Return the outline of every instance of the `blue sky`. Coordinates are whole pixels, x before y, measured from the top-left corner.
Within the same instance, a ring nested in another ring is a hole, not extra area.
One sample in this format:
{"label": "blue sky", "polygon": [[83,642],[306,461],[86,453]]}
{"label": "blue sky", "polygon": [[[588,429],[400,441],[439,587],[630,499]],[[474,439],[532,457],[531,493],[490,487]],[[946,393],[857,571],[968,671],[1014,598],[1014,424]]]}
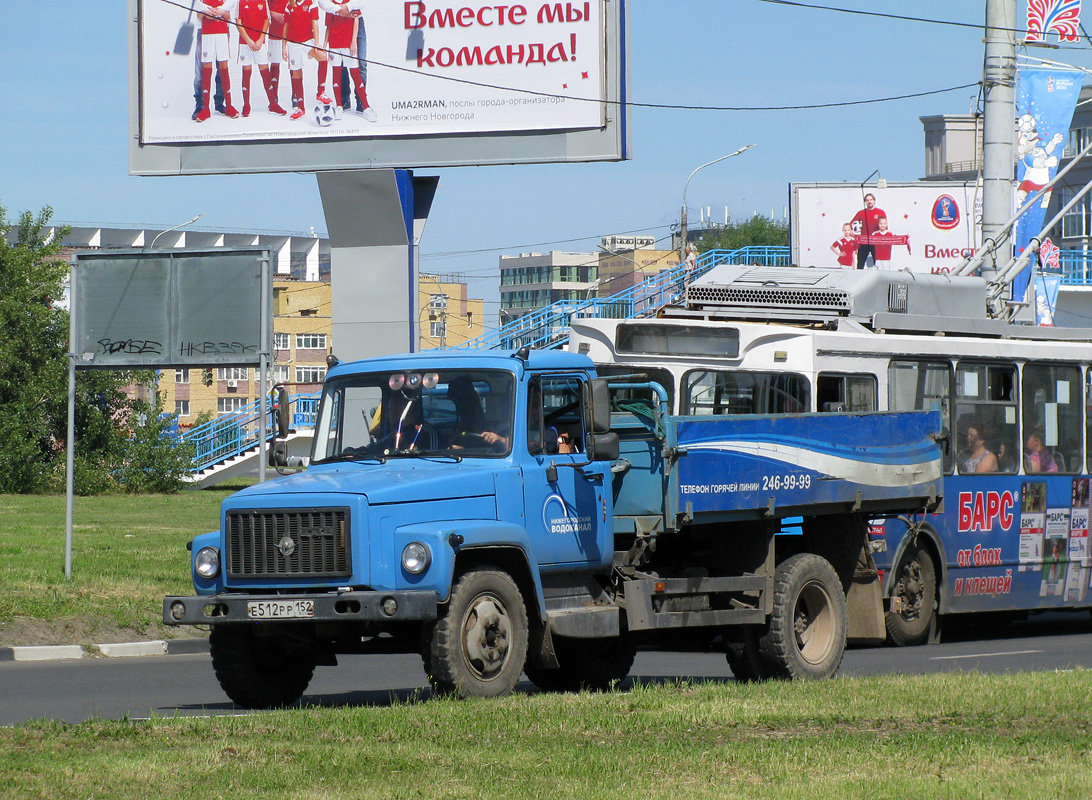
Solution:
{"label": "blue sky", "polygon": [[[441,184],[421,245],[423,271],[465,273],[475,279],[471,292],[495,299],[498,254],[552,250],[594,250],[598,236],[639,229],[664,237],[678,217],[684,181],[693,168],[752,142],[755,149],[698,173],[687,192],[692,221],[706,205],[722,220],[726,205],[735,220],[757,213],[781,217],[787,207],[790,181],[861,181],[875,170],[890,181],[920,179],[925,165],[920,115],[968,112],[978,91],[973,88],[923,98],[822,110],[722,112],[635,108],[631,114],[633,159],[623,163],[459,168],[417,172],[439,175]],[[300,231],[326,229],[315,177],[307,174],[148,178],[127,176],[128,64],[126,5],[125,1],[66,3],[60,15],[54,3],[6,3],[0,38],[0,74],[6,75],[4,122],[0,127],[0,201],[10,217],[51,205],[57,220],[112,225],[139,224],[172,226],[203,212],[202,226]],[[748,107],[833,103],[925,92],[979,81],[983,56],[982,30],[792,7],[753,0],[630,0],[631,98],[640,103]],[[838,7],[982,25],[985,2],[893,2],[889,0],[829,0]],[[1034,51],[1037,55],[1084,66],[1092,65],[1087,46],[1080,50]]]}

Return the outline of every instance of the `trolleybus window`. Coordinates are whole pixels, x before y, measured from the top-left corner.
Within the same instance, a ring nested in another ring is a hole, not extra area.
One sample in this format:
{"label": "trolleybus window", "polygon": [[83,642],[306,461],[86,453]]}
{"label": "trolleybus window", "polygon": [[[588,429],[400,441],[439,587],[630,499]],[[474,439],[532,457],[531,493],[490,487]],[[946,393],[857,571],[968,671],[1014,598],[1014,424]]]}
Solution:
{"label": "trolleybus window", "polygon": [[877,409],[875,377],[870,375],[845,375],[824,373],[819,375],[817,382],[817,409],[822,412],[844,411],[851,412],[873,411]]}
{"label": "trolleybus window", "polygon": [[[669,404],[673,408],[675,392],[674,377],[670,371],[662,368],[641,366],[629,364],[596,364],[597,373],[601,377],[622,376],[620,375],[632,376],[632,383],[638,383],[652,381],[660,384],[667,391]],[[639,400],[645,402],[652,408],[657,407],[657,400],[651,390],[627,389],[612,389],[611,394],[612,403],[616,407],[621,403],[632,400]]]}
{"label": "trolleybus window", "polygon": [[739,353],[739,333],[737,329],[725,327],[694,327],[683,325],[653,324],[619,324],[616,345],[618,353],[642,353],[677,356],[682,355],[702,355],[728,357],[737,357]]}
{"label": "trolleybus window", "polygon": [[1080,371],[1077,366],[1026,364],[1022,371],[1022,417],[1024,445],[1024,468],[1027,473],[1049,472],[1072,473],[1081,471],[1082,462],[1081,429],[1082,405]]}
{"label": "trolleybus window", "polygon": [[[892,361],[889,368],[888,383],[888,409],[896,411],[934,410],[940,412],[943,430],[949,432],[952,426],[950,397],[951,393],[950,382],[951,368],[947,361],[934,362],[916,361]],[[954,451],[951,443],[944,451],[944,468],[946,473],[951,474],[954,461]],[[956,449],[962,448],[962,442],[958,442]]]}
{"label": "trolleybus window", "polygon": [[710,414],[714,415],[803,413],[809,409],[808,382],[803,376],[790,373],[760,373],[732,371],[694,370],[684,375],[682,414]]}
{"label": "trolleybus window", "polygon": [[1086,434],[1088,464],[1085,471],[1092,472],[1092,369],[1089,369],[1086,376],[1085,404]]}
{"label": "trolleybus window", "polygon": [[1016,472],[1018,465],[1017,455],[1020,451],[1016,398],[1016,367],[1010,364],[988,364],[961,362],[956,368],[956,436],[953,444],[957,452],[956,462],[959,472],[965,474],[979,474],[991,472]]}

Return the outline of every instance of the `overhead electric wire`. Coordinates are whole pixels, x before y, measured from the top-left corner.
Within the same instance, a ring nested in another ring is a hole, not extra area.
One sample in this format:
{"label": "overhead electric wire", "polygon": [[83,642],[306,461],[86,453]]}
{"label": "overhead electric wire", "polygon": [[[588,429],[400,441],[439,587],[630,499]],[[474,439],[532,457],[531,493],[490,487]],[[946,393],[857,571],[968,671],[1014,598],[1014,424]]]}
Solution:
{"label": "overhead electric wire", "polygon": [[[827,11],[852,15],[874,17],[902,21],[923,23],[980,30],[985,29],[985,23],[962,22],[951,20],[943,20],[840,7],[805,3],[794,0],[755,0],[757,2],[803,9]],[[1027,34],[1025,28],[1009,28],[998,26],[990,26],[995,30],[1018,34]],[[1050,44],[1051,48],[1072,50],[1087,49],[1078,45]],[[1041,42],[1024,40],[1023,44],[1040,44]],[[1090,37],[1085,33],[1086,41]],[[1081,25],[1082,34],[1084,32],[1083,25]]]}

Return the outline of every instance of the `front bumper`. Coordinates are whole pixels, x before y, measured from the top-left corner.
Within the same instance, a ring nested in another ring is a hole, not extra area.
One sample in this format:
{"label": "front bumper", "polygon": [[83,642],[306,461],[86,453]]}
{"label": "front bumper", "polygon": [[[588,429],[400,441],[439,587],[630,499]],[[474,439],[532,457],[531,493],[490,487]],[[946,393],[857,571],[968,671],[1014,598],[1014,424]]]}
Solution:
{"label": "front bumper", "polygon": [[[170,626],[216,624],[251,622],[381,622],[390,623],[433,620],[437,618],[438,595],[433,591],[350,591],[341,593],[295,594],[223,594],[208,596],[169,596],[164,599],[163,623]],[[313,601],[313,615],[301,618],[253,617],[248,613],[249,603],[284,603],[293,601]]]}

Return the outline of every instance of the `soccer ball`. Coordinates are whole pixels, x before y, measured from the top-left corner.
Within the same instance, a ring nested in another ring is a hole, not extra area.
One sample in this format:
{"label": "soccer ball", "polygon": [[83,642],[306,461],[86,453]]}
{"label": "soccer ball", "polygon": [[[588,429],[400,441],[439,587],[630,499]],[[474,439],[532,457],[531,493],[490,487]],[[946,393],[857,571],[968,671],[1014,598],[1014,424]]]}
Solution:
{"label": "soccer ball", "polygon": [[334,110],[332,105],[320,103],[315,106],[314,115],[316,123],[321,127],[329,127],[332,123],[334,119]]}

